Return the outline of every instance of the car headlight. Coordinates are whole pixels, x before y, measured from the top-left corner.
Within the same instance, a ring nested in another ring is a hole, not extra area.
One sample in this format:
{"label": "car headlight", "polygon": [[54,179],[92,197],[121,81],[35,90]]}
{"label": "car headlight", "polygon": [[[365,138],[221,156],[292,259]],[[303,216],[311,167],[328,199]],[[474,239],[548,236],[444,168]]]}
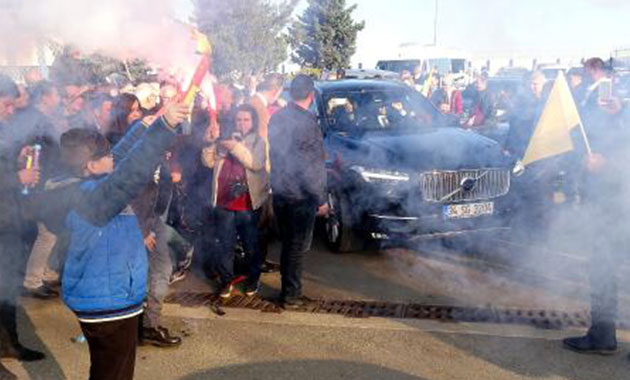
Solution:
{"label": "car headlight", "polygon": [[518,160],[515,164],[512,170],[512,174],[517,177],[521,176],[524,172],[525,171],[525,167],[522,162],[523,161]]}
{"label": "car headlight", "polygon": [[367,182],[377,182],[381,181],[390,182],[407,182],[410,178],[408,174],[403,172],[385,170],[377,169],[371,169],[365,168],[361,166],[352,166],[350,169],[360,175],[363,180]]}

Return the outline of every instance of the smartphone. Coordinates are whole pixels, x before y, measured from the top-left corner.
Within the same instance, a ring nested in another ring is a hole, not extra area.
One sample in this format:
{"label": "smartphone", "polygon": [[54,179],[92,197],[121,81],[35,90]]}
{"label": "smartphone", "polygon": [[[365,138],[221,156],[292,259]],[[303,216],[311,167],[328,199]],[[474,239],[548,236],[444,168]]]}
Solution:
{"label": "smartphone", "polygon": [[598,87],[598,98],[600,102],[605,102],[609,101],[612,97],[612,81],[607,79],[608,80],[605,80],[601,81]]}

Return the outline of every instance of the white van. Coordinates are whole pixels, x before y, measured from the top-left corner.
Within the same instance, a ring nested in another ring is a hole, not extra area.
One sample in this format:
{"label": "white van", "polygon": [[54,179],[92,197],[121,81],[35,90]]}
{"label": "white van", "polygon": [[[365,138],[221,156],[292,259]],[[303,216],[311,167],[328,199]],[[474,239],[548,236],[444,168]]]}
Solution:
{"label": "white van", "polygon": [[466,72],[468,59],[463,58],[444,58],[414,59],[403,59],[381,60],[377,62],[376,68],[380,70],[391,71],[399,73],[405,70],[412,72],[416,66],[421,66],[424,72],[428,72],[432,68],[437,68],[438,74],[456,73],[454,74]]}
{"label": "white van", "polygon": [[391,71],[401,73],[404,69],[413,72],[414,67],[421,66],[425,72],[435,67],[440,74],[452,73],[454,74],[466,72],[470,65],[470,61],[466,53],[457,49],[450,49],[434,46],[425,46],[411,43],[399,45],[397,58],[382,60],[378,60],[376,69]]}
{"label": "white van", "polygon": [[420,66],[424,73],[428,73],[434,67],[441,76],[449,73],[454,74],[454,81],[467,84],[469,80],[468,72],[471,67],[470,60],[464,52],[453,49],[448,49],[432,46],[421,46],[413,44],[403,45],[399,48],[398,58],[392,59],[378,60],[376,67],[377,69],[401,73],[404,69],[412,73],[415,68]]}

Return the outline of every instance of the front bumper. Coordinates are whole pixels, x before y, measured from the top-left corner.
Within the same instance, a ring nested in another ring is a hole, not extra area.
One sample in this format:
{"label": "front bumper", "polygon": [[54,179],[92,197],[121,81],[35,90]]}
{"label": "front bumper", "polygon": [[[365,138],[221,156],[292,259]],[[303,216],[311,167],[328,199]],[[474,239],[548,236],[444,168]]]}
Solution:
{"label": "front bumper", "polygon": [[[365,236],[380,239],[394,238],[399,239],[434,237],[444,237],[471,232],[507,229],[511,213],[508,189],[495,197],[479,194],[478,200],[466,200],[456,199],[446,203],[433,200],[433,195],[423,196],[423,188],[420,176],[412,174],[407,181],[382,181],[366,182],[355,176],[346,177],[343,195],[349,200],[354,228]],[[466,218],[450,218],[445,215],[443,207],[447,205],[459,205],[493,202],[493,214]],[[509,189],[509,180],[506,185]]]}
{"label": "front bumper", "polygon": [[399,239],[445,237],[464,233],[506,229],[508,224],[508,217],[511,213],[505,196],[483,201],[461,202],[456,204],[469,204],[483,202],[493,202],[494,206],[493,214],[459,219],[446,217],[443,210],[445,204],[424,202],[418,195],[408,195],[403,198],[369,197],[370,201],[366,201],[366,196],[360,196],[361,192],[355,192],[350,196],[352,205],[356,205],[355,211],[356,228],[366,236],[378,239],[394,238]]}
{"label": "front bumper", "polygon": [[465,233],[494,230],[502,230],[507,229],[507,225],[505,215],[496,213],[494,215],[482,216],[466,219],[448,220],[441,212],[433,214],[426,214],[419,216],[404,216],[379,213],[366,214],[363,225],[360,228],[363,232],[374,238],[385,238],[394,237],[398,238],[421,237],[446,237]]}
{"label": "front bumper", "polygon": [[377,240],[400,239],[415,241],[451,237],[481,232],[486,233],[500,232],[510,230],[506,223],[503,223],[502,219],[495,216],[488,216],[480,217],[465,221],[451,222],[453,221],[445,221],[438,217],[402,217],[372,214],[366,218],[366,223],[361,227],[362,231],[370,237]]}

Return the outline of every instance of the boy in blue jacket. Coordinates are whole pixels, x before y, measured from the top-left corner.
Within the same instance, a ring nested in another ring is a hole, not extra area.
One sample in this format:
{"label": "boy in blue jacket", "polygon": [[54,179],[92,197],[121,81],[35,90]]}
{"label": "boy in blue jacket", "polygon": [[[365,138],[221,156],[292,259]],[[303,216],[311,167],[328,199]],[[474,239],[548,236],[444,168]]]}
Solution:
{"label": "boy in blue jacket", "polygon": [[143,310],[143,303],[146,293],[148,264],[143,238],[136,218],[128,204],[149,181],[161,157],[175,138],[174,128],[188,117],[188,107],[180,102],[169,106],[164,116],[154,122],[145,132],[116,168],[106,138],[97,132],[84,129],[72,129],[61,136],[62,160],[81,180],[66,187],[56,194],[54,208],[62,207],[64,211],[54,213],[62,216],[69,235],[68,247],[62,281],[63,300],[76,315],[89,346],[91,360],[90,379],[133,379],[139,316]]}

